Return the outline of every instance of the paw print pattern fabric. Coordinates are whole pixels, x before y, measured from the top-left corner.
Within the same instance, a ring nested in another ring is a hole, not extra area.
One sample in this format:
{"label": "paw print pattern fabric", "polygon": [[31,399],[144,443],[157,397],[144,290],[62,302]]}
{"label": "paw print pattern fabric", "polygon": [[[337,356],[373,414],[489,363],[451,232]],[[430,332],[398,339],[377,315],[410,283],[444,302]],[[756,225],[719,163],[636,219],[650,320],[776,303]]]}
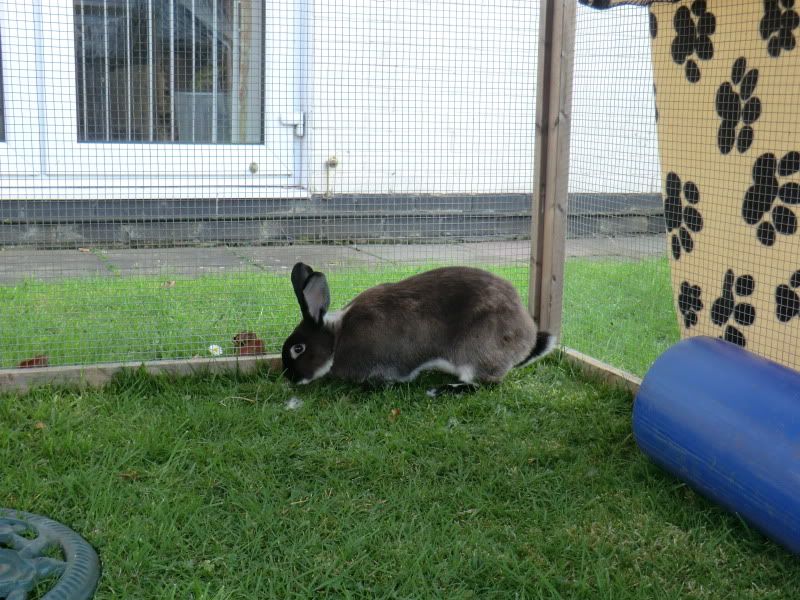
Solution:
{"label": "paw print pattern fabric", "polygon": [[675,314],[683,337],[702,335],[721,338],[790,367],[800,370],[800,119],[798,115],[800,80],[800,50],[796,48],[800,31],[800,2],[785,0],[684,0],[650,3],[641,21],[642,35],[650,40],[658,140],[665,222],[665,249],[670,263]]}

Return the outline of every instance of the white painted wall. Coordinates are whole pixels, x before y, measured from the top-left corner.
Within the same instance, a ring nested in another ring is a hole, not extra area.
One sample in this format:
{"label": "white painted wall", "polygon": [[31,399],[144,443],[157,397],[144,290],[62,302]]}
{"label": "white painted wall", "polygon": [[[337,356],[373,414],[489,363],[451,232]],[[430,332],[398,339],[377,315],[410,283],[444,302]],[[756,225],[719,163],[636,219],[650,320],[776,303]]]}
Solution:
{"label": "white painted wall", "polygon": [[327,191],[324,163],[331,154],[339,158],[332,187],[336,193],[367,193],[526,192],[532,189],[533,140],[538,19],[538,3],[527,0],[496,0],[492,2],[411,0],[315,0],[312,31],[315,58],[313,68],[310,172],[313,191]]}
{"label": "white painted wall", "polygon": [[[527,0],[464,1],[434,2],[427,0],[315,0],[312,35],[314,50],[309,169],[314,192],[367,193],[529,192],[532,188],[538,24],[538,3]],[[659,181],[647,9],[635,8],[595,11],[578,6],[570,192],[636,193],[658,191]],[[339,161],[329,185],[326,181],[325,160],[335,155]]]}
{"label": "white painted wall", "polygon": [[593,10],[579,5],[577,9],[570,166],[570,191],[593,193],[636,193],[660,191],[660,179],[652,69],[650,54],[648,11],[640,7],[621,7],[604,11]]}

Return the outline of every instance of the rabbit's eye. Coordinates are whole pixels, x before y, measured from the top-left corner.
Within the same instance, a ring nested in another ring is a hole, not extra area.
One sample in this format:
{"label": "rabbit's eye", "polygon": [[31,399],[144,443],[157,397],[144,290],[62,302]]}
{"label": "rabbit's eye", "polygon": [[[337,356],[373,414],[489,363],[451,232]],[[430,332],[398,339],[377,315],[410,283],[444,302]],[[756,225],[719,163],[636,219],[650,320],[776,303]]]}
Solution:
{"label": "rabbit's eye", "polygon": [[295,359],[300,355],[304,353],[306,348],[305,344],[295,344],[290,350],[291,357]]}

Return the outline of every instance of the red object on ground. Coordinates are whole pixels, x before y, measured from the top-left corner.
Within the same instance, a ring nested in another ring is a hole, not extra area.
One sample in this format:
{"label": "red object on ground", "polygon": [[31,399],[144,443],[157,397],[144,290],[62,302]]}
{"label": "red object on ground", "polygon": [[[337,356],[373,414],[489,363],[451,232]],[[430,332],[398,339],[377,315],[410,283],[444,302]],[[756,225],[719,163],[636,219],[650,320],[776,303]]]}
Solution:
{"label": "red object on ground", "polygon": [[25,368],[30,368],[47,367],[49,364],[49,360],[47,355],[39,355],[32,358],[21,361],[18,365],[18,368],[22,369]]}
{"label": "red object on ground", "polygon": [[252,332],[245,331],[238,333],[234,336],[233,340],[237,355],[243,356],[248,355],[257,355],[264,354],[264,342]]}

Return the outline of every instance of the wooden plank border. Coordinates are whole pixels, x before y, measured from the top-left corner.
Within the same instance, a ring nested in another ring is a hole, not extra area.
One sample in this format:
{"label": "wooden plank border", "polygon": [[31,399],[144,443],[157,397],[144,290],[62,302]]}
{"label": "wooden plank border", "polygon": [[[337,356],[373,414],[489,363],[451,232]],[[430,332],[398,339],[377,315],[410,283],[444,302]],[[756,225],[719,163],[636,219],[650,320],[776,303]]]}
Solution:
{"label": "wooden plank border", "polygon": [[24,393],[31,389],[50,385],[55,386],[98,388],[108,384],[114,376],[125,370],[134,370],[143,369],[151,374],[164,374],[172,376],[187,376],[205,373],[227,373],[236,372],[247,373],[262,369],[273,372],[280,372],[282,368],[281,356],[276,355],[209,358],[197,358],[182,360],[172,360],[133,362],[102,363],[90,365],[60,366],[53,367],[0,370],[0,393]]}
{"label": "wooden plank border", "polygon": [[634,396],[637,394],[642,382],[642,379],[626,371],[619,369],[595,359],[585,354],[569,348],[563,348],[561,352],[562,358],[572,365],[580,369],[584,375],[591,379],[598,380],[608,385],[621,388],[629,392]]}
{"label": "wooden plank border", "polygon": [[[100,364],[0,370],[0,393],[24,393],[34,388],[46,386],[99,388],[107,384],[122,371],[143,369],[150,374],[163,374],[173,376],[187,376],[208,373],[250,373],[260,369],[278,374],[283,369],[280,355],[259,356],[210,358],[137,362],[100,363]],[[611,366],[572,349],[564,348],[561,352],[562,358],[579,369],[588,376],[608,384],[624,388],[633,394],[637,393],[642,380],[629,373]]]}
{"label": "wooden plank border", "polygon": [[540,15],[534,169],[534,182],[530,280],[529,310],[541,329],[559,336],[561,328],[569,163],[569,151],[575,31],[575,0],[540,0]]}

